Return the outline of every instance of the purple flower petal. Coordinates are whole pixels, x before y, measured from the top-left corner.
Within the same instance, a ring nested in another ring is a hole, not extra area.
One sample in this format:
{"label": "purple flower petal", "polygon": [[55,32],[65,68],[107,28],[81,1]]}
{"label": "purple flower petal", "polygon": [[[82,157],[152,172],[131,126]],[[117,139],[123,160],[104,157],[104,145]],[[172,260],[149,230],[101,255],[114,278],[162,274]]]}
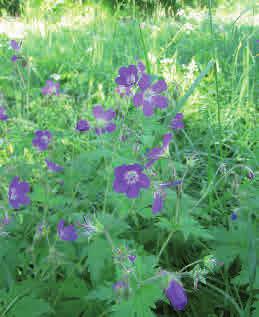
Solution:
{"label": "purple flower petal", "polygon": [[106,131],[109,133],[111,133],[116,130],[116,125],[113,123],[108,123],[106,126]]}
{"label": "purple flower petal", "polygon": [[170,133],[166,134],[165,134],[163,138],[163,148],[166,148],[168,146],[172,139],[172,134]]}
{"label": "purple flower petal", "polygon": [[152,116],[154,112],[154,108],[152,104],[153,103],[147,102],[149,101],[144,101],[143,104],[143,112],[145,116]]}
{"label": "purple flower petal", "polygon": [[134,106],[138,107],[142,105],[143,103],[143,93],[141,92],[137,93],[136,93],[133,98],[133,100]]}
{"label": "purple flower petal", "polygon": [[82,120],[82,119],[78,121],[76,126],[76,130],[80,132],[84,132],[90,130],[90,126],[87,120]]}
{"label": "purple flower petal", "polygon": [[155,214],[159,213],[162,210],[163,206],[163,198],[160,192],[155,192],[154,194],[154,198],[152,208],[153,213]]}
{"label": "purple flower petal", "polygon": [[152,98],[152,103],[158,107],[158,108],[162,108],[162,109],[167,107],[168,105],[168,98],[164,96],[158,95],[154,96]]}
{"label": "purple flower petal", "polygon": [[16,51],[20,50],[20,44],[15,40],[11,40],[10,43],[11,48]]}
{"label": "purple flower petal", "polygon": [[93,109],[93,114],[96,119],[104,119],[105,115],[105,112],[102,106],[100,105],[96,105]]}
{"label": "purple flower petal", "polygon": [[0,105],[0,119],[1,121],[5,121],[9,118],[8,117],[6,114],[4,107],[1,107]]}
{"label": "purple flower petal", "polygon": [[55,163],[50,161],[47,159],[45,159],[45,161],[47,165],[48,170],[52,171],[53,172],[59,172],[63,171],[64,168],[61,166]]}
{"label": "purple flower petal", "polygon": [[109,110],[105,111],[103,120],[104,118],[106,121],[110,121],[116,117],[116,114],[114,110],[112,109],[107,109]]}
{"label": "purple flower petal", "polygon": [[151,83],[151,77],[149,75],[145,74],[143,74],[138,84],[141,90],[144,91],[148,89],[150,87]]}
{"label": "purple flower petal", "polygon": [[140,186],[136,184],[134,185],[128,186],[126,193],[127,197],[130,198],[134,198],[138,197],[140,190]]}
{"label": "purple flower petal", "polygon": [[128,258],[130,262],[134,263],[136,259],[136,255],[128,255]]}
{"label": "purple flower petal", "polygon": [[166,90],[167,89],[167,85],[165,81],[164,80],[160,80],[158,81],[154,84],[151,87],[152,91],[153,91],[158,94]]}
{"label": "purple flower petal", "polygon": [[165,292],[167,297],[172,305],[176,311],[180,311],[184,310],[186,306],[188,301],[187,296],[183,287],[177,281],[173,280],[171,280],[169,285]]}
{"label": "purple flower petal", "polygon": [[144,174],[140,174],[139,179],[139,184],[140,184],[142,188],[149,188],[150,186],[150,181],[148,177]]}

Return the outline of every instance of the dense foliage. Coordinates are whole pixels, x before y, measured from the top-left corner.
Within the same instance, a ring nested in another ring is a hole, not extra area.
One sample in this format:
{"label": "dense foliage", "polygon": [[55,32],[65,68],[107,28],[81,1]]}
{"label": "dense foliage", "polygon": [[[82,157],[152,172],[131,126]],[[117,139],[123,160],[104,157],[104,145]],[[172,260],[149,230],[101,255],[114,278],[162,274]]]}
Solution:
{"label": "dense foliage", "polygon": [[77,317],[111,316],[148,317],[190,316],[195,317],[257,317],[259,280],[257,271],[258,233],[258,157],[255,102],[256,98],[256,26],[248,23],[237,25],[232,21],[213,17],[206,12],[182,11],[177,21],[156,15],[140,20],[126,16],[111,16],[99,8],[80,7],[77,11],[64,11],[52,24],[48,10],[37,23],[26,17],[28,24],[23,34],[13,26],[11,36],[1,35],[0,55],[3,65],[0,76],[0,273],[0,315],[8,317],[48,316]]}

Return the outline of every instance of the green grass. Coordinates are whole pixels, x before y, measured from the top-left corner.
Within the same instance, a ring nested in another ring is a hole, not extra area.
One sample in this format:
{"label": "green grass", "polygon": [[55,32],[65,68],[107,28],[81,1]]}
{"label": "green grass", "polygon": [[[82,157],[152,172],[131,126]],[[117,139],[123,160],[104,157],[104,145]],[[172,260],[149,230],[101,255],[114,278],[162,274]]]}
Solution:
{"label": "green grass", "polygon": [[[258,15],[258,8],[250,8],[236,21],[239,13],[189,10],[185,16],[176,19],[163,16],[161,11],[157,10],[152,17],[142,17],[134,10],[135,19],[125,13],[117,12],[113,15],[99,7],[71,9],[63,15],[63,26],[58,14],[48,14],[44,11],[33,11],[27,7],[27,15],[21,20],[29,26],[24,40],[22,52],[29,62],[27,68],[18,68],[11,63],[7,37],[2,34],[0,52],[1,64],[0,85],[11,119],[9,124],[0,126],[0,138],[5,139],[0,149],[0,165],[3,171],[8,166],[10,171],[25,177],[29,174],[32,183],[36,184],[36,179],[41,177],[36,168],[41,163],[30,151],[32,134],[37,129],[55,128],[55,133],[62,138],[63,145],[57,144],[52,154],[53,158],[63,161],[73,161],[87,173],[89,167],[82,167],[78,155],[92,147],[88,138],[73,140],[70,130],[75,126],[77,118],[91,116],[92,106],[97,103],[105,104],[108,109],[124,103],[114,92],[116,75],[120,66],[136,63],[136,57],[146,63],[150,73],[166,79],[171,104],[161,122],[168,123],[170,116],[180,110],[184,113],[186,129],[174,138],[170,162],[162,162],[160,166],[172,164],[172,170],[186,179],[182,193],[170,198],[167,206],[170,211],[169,201],[175,208],[176,223],[183,221],[185,240],[181,232],[167,231],[168,224],[159,224],[150,234],[151,218],[145,213],[144,219],[137,213],[129,220],[134,230],[134,240],[146,250],[150,250],[152,243],[156,242],[155,249],[159,255],[159,265],[168,270],[178,270],[210,252],[226,264],[220,271],[210,277],[207,286],[201,284],[199,292],[191,292],[192,284],[187,280],[185,285],[190,294],[190,306],[183,316],[256,317],[256,312],[251,312],[259,286],[258,276],[253,277],[257,238],[254,233],[259,221],[250,214],[258,212],[258,200],[255,195],[258,188],[258,116],[257,112],[258,102],[258,62],[256,42],[259,34],[259,25],[253,22]],[[40,89],[54,72],[61,76],[62,97],[47,101],[41,96]],[[188,228],[194,228],[188,221],[189,213],[215,237],[215,241],[193,238]],[[96,299],[96,309],[90,305],[91,316],[108,316],[109,305],[103,306]],[[172,311],[168,304],[158,302],[156,316],[181,316]],[[138,116],[129,113],[129,120],[137,128],[144,123],[147,131],[149,122],[141,117],[142,113],[138,112]],[[109,168],[114,162],[108,155],[102,168],[108,172],[107,185],[112,183]],[[236,209],[240,210],[239,225],[231,223],[230,214]],[[51,302],[61,314],[62,301],[58,296]],[[81,209],[96,208],[87,203],[77,206],[71,200],[71,207]],[[249,167],[257,174],[256,178],[251,181],[246,178]],[[104,211],[110,210],[109,195],[105,195]],[[89,193],[88,199],[92,202],[98,200],[96,193]],[[154,135],[147,147],[155,146],[158,142]],[[135,205],[127,205],[123,199],[122,204],[133,213]],[[102,186],[99,192],[107,194],[107,187]],[[31,164],[35,164],[35,177],[31,172]],[[3,193],[7,194],[7,185],[1,185]],[[166,127],[157,127],[157,132],[166,131]],[[27,226],[29,237],[32,229],[28,221]],[[56,201],[57,209],[63,208]],[[63,206],[66,213],[70,208]],[[233,233],[236,225],[238,233]],[[50,195],[48,187],[45,194]],[[5,183],[8,178],[3,174]],[[75,257],[71,249],[71,258]]]}

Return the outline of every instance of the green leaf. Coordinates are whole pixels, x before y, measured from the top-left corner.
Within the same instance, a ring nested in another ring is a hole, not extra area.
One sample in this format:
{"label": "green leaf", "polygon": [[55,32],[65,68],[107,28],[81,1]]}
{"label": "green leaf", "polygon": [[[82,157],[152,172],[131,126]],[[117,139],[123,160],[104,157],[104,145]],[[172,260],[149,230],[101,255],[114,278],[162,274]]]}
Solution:
{"label": "green leaf", "polygon": [[47,302],[41,299],[39,299],[33,298],[29,296],[26,296],[16,302],[13,307],[7,315],[7,317],[26,317],[30,316],[37,317],[41,316],[44,314],[48,313],[53,312],[53,311],[50,306]]}
{"label": "green leaf", "polygon": [[155,317],[156,315],[152,312],[151,308],[155,309],[155,302],[163,298],[163,294],[161,289],[158,284],[152,283],[154,284],[149,284],[141,287],[133,291],[128,301],[123,301],[117,305],[113,306],[114,314],[113,312],[112,317],[120,317],[124,316],[131,317]]}
{"label": "green leaf", "polygon": [[112,252],[111,247],[107,241],[100,237],[96,237],[96,239],[91,242],[88,248],[88,253],[87,264],[89,272],[90,272],[93,283],[97,284],[101,280],[104,275],[104,271],[109,271],[107,268],[108,264],[111,264],[112,254]]}

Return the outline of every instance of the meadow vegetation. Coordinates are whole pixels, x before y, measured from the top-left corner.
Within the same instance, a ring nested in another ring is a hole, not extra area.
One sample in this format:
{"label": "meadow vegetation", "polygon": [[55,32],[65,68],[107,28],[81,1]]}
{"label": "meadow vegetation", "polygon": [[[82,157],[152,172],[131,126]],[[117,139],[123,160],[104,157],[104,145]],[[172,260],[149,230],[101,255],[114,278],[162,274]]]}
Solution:
{"label": "meadow vegetation", "polygon": [[217,5],[210,0],[204,3],[192,2],[189,7],[182,0],[172,12],[156,1],[148,11],[141,2],[126,0],[123,7],[114,2],[88,1],[24,1],[18,17],[10,17],[7,10],[1,10],[0,25],[0,190],[0,317],[72,317],[164,317],[175,316],[198,317],[259,317],[258,233],[258,92],[259,12],[255,3],[218,1]]}

